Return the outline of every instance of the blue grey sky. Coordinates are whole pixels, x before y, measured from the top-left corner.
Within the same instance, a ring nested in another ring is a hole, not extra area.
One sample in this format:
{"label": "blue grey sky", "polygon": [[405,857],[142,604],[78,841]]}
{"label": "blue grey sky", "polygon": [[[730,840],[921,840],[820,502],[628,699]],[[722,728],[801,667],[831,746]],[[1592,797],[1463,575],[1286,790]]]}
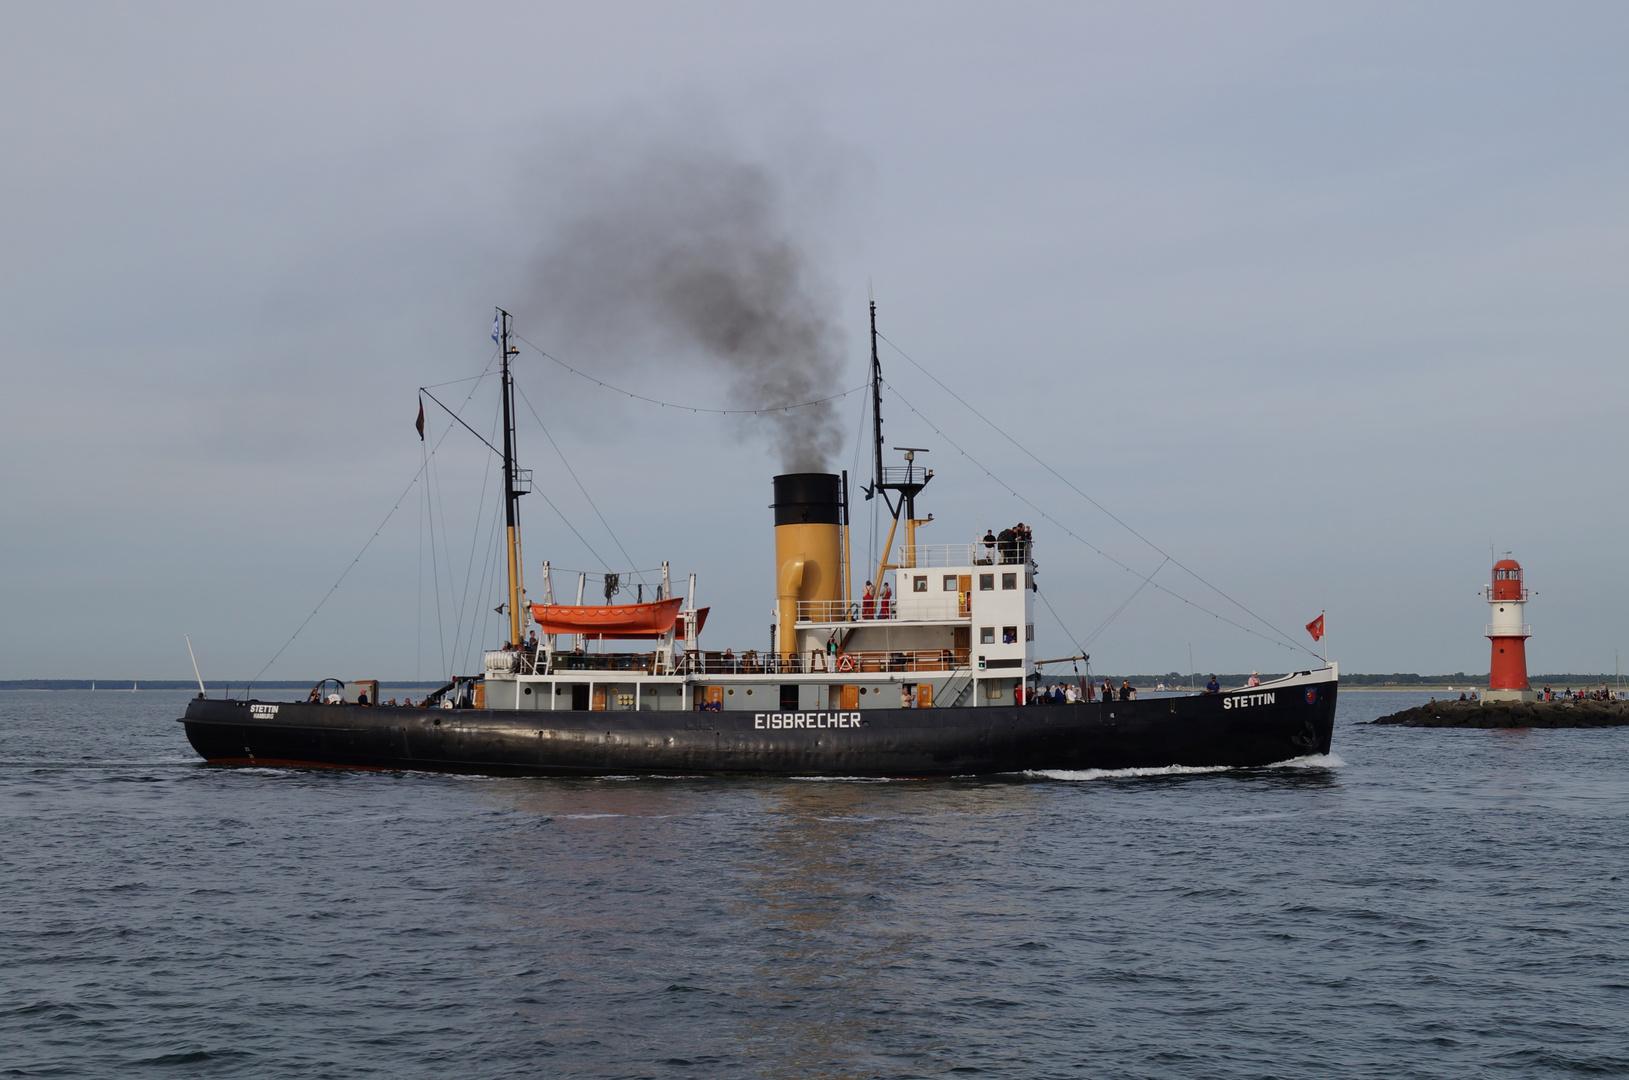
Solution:
{"label": "blue grey sky", "polygon": [[[931,447],[925,542],[954,542],[1022,519],[1034,527],[1043,596],[1037,650],[1061,656],[1087,637],[1099,672],[1220,671],[1305,666],[1245,609],[1310,647],[1301,625],[1327,608],[1330,655],[1352,671],[1487,671],[1483,600],[1491,544],[1528,568],[1533,670],[1610,671],[1629,638],[1624,551],[1629,252],[1629,11],[1618,5],[987,5],[8,4],[0,46],[0,361],[7,404],[0,449],[0,677],[176,678],[191,673],[181,635],[190,633],[207,677],[241,680],[260,672],[378,529],[345,581],[263,677],[435,678],[501,631],[480,588],[492,507],[488,458],[460,429],[434,455],[435,561],[425,513],[415,388],[477,375],[490,363],[492,306],[509,307],[526,338],[572,364],[665,400],[722,405],[736,376],[673,342],[597,331],[617,298],[547,273],[551,240],[595,192],[689,152],[769,178],[776,229],[797,246],[841,352],[840,390],[864,380],[868,281],[888,339],[1001,428],[998,433],[886,345],[888,443]],[[766,433],[732,420],[658,409],[600,389],[523,349],[521,451],[543,491],[523,503],[528,585],[538,599],[541,560],[572,570],[658,566],[699,574],[710,647],[764,648],[774,599],[769,478],[780,466]],[[859,396],[839,402],[840,466],[854,468]],[[488,431],[496,402],[488,379],[464,415]],[[570,477],[530,412],[535,410],[599,511]],[[1161,549],[1156,551],[1067,486],[1085,492]],[[470,383],[435,391],[461,408]]]}

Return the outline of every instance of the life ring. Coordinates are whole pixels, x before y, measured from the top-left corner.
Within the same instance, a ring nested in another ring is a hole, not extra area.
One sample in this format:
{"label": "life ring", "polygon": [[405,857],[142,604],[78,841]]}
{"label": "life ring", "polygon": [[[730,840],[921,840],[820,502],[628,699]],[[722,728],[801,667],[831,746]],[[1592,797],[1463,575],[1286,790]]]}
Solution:
{"label": "life ring", "polygon": [[841,654],[838,658],[837,667],[840,672],[852,672],[854,669],[854,662],[853,657],[848,654]]}

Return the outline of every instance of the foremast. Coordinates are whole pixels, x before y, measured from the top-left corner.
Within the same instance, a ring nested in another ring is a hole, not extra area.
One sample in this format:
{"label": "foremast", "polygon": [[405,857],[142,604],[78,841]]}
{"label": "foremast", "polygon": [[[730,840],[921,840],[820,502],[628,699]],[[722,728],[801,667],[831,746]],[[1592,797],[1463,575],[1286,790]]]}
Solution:
{"label": "foremast", "polygon": [[494,333],[501,350],[502,405],[504,430],[502,454],[503,459],[509,596],[507,605],[510,623],[510,644],[517,646],[522,645],[523,601],[522,561],[520,548],[518,499],[530,490],[530,471],[516,468],[515,413],[513,401],[513,378],[509,359],[519,352],[509,344],[513,316],[499,307]]}

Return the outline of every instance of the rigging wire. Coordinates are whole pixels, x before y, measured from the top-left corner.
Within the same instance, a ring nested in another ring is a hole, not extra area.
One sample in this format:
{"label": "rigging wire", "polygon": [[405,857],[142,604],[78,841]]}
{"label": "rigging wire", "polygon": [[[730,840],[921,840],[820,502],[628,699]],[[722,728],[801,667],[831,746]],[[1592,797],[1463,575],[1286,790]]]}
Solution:
{"label": "rigging wire", "polygon": [[[567,470],[623,556],[631,564],[632,559],[563,453],[522,389],[517,385],[516,390]],[[639,574],[641,583],[649,584],[643,580],[643,572],[634,570],[634,574]]]}
{"label": "rigging wire", "polygon": [[[435,501],[432,495],[432,482],[433,471],[430,466],[434,456],[425,454],[425,528],[430,536],[432,577],[437,619],[436,625],[440,655],[440,667],[443,674],[447,671],[444,625],[439,587],[439,558],[436,547],[435,526]],[[443,433],[443,440],[451,429]]]}
{"label": "rigging wire", "polygon": [[422,504],[422,497],[419,501],[419,537],[416,588],[416,626],[415,649],[414,682],[420,681],[422,664],[423,610],[422,595],[422,581],[424,538]]}
{"label": "rigging wire", "polygon": [[500,535],[497,527],[499,507],[495,505],[485,555],[483,559],[483,571],[476,594],[477,600],[472,621],[471,634],[466,644],[464,660],[460,666],[467,670],[479,635],[479,623],[483,619],[496,617],[497,613],[490,611],[489,606],[497,585],[495,569],[499,561]]}
{"label": "rigging wire", "polygon": [[1147,580],[1140,582],[1132,592],[1117,608],[1104,618],[1081,645],[1081,651],[1085,652],[1085,647],[1091,644],[1133,601],[1163,568],[1169,560],[1167,559],[1149,575]]}
{"label": "rigging wire", "polygon": [[[858,479],[858,463],[864,445],[865,422],[870,406],[870,397],[862,398],[862,407],[859,413],[855,444],[850,473],[853,478]],[[867,537],[866,562],[868,567],[871,560],[871,548],[874,543],[874,537]],[[845,507],[849,519],[846,527],[851,531],[853,527],[851,511]],[[846,585],[850,595],[856,592],[853,581],[848,581]],[[848,573],[852,576],[852,564],[848,568]]]}
{"label": "rigging wire", "polygon": [[741,415],[785,412],[837,400],[864,389],[868,384],[825,397],[788,405],[750,409],[722,409],[702,407],[664,401],[629,391],[605,382],[573,367],[517,334],[511,332],[511,336],[527,345],[540,355],[572,373],[603,388],[611,390],[637,400],[683,411],[721,415]]}
{"label": "rigging wire", "polygon": [[[428,500],[430,481],[429,472],[434,455],[451,430],[450,426],[438,439],[434,450],[423,449],[423,458],[420,469],[416,472],[399,497],[364,544],[362,548],[285,643],[251,680],[245,690],[246,695],[253,685],[280,657],[327,602],[352,570],[421,479],[425,479],[425,495]],[[434,567],[434,532],[431,528],[432,551],[432,564]],[[465,402],[466,406],[475,391],[473,387]],[[438,588],[437,595],[439,625],[439,592]],[[422,536],[421,532],[421,558],[422,554]],[[487,365],[489,371],[492,360]],[[425,446],[421,439],[421,449]]]}
{"label": "rigging wire", "polygon": [[[490,486],[492,471],[492,459],[487,457],[483,475],[483,481],[474,522],[474,532],[467,562],[463,593],[458,602],[453,650],[454,663],[458,662],[459,648],[463,635],[462,621],[469,598],[474,555],[480,547],[479,536],[484,519],[485,497]],[[468,642],[473,642],[477,636],[480,614],[478,608],[472,618],[471,632]],[[501,413],[495,410],[492,426],[494,430],[501,421]],[[467,663],[469,648],[466,642],[465,657]],[[477,590],[477,600],[483,599]]]}
{"label": "rigging wire", "polygon": [[[432,457],[430,477],[434,485],[433,489],[435,506],[440,516],[442,539],[442,556],[447,562],[449,593],[448,597],[449,605],[453,602],[453,583],[455,579],[452,557],[452,548],[447,530],[447,516],[444,504],[444,486],[439,479],[439,466],[436,460]],[[453,659],[456,661],[457,635],[460,620],[455,614],[455,634]],[[452,668],[446,667],[444,658],[445,677],[452,678]],[[432,518],[431,531],[434,536],[435,522]]]}
{"label": "rigging wire", "polygon": [[660,573],[660,568],[642,569],[633,569],[618,571],[612,571],[607,568],[601,571],[580,570],[551,565],[551,571],[567,575],[585,574],[592,578],[602,578],[607,574],[615,574],[620,578],[625,579],[642,575],[652,575]]}
{"label": "rigging wire", "polygon": [[1165,551],[1032,452],[963,398],[879,331],[878,337],[960,403],[1018,449],[1084,499],[1156,552],[1224,599],[1271,630],[1293,649],[1319,655],[1297,642],[1278,628]]}
{"label": "rigging wire", "polygon": [[418,483],[425,470],[425,466],[421,464],[421,469],[417,472],[357,554],[322,598],[285,643],[249,682],[245,690],[246,695],[256,681],[272,666],[338,588],[368,549],[400,506]]}
{"label": "rigging wire", "polygon": [[545,502],[574,534],[593,557],[601,563],[602,567],[609,571],[609,565],[599,553],[594,549],[577,529],[541,488],[534,487],[533,492],[541,496]]}
{"label": "rigging wire", "polygon": [[459,379],[451,380],[441,383],[431,384],[421,389],[431,389],[460,384],[460,383],[479,380],[489,376],[491,373],[489,369],[480,374]]}
{"label": "rigging wire", "polygon": [[1273,639],[1252,628],[1221,615],[1153,581],[1151,576],[1141,573],[1080,536],[996,475],[959,445],[914,406],[891,384],[884,380],[883,384],[913,413],[917,415],[932,430],[988,476],[992,480],[1085,547],[1125,570],[1141,578],[1157,590],[1217,619],[1280,647],[1302,650],[1302,646]]}

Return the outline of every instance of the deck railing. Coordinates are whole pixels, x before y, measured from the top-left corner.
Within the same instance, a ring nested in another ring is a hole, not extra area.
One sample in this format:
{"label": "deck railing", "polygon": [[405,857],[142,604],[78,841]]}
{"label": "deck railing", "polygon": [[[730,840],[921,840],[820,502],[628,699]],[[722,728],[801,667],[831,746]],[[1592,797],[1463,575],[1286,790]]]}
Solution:
{"label": "deck railing", "polygon": [[1031,544],[1017,541],[987,545],[981,541],[973,544],[916,544],[913,558],[909,545],[900,544],[895,554],[895,564],[902,570],[942,567],[954,568],[998,564],[1008,565],[1025,563],[1030,560],[1033,549]]}
{"label": "deck railing", "polygon": [[829,674],[837,678],[868,673],[934,671],[946,671],[969,667],[970,649],[890,650],[838,653],[807,652],[784,657],[774,653],[745,652],[740,654],[707,652],[686,655],[690,670],[699,674]]}
{"label": "deck railing", "polygon": [[[870,650],[839,653],[805,652],[788,656],[753,650],[736,653],[732,650],[691,652],[678,657],[676,674],[826,674],[838,679],[867,673],[945,671],[969,668],[971,650],[967,648]],[[546,655],[509,651],[489,651],[485,655],[487,677],[494,677],[586,671],[657,675],[660,659],[655,653],[588,653],[556,652],[551,670]]]}
{"label": "deck railing", "polygon": [[976,559],[982,556],[982,544],[924,544],[918,543],[915,547],[913,561],[911,548],[900,544],[896,557],[896,564],[903,569],[945,567],[964,567],[974,565]]}
{"label": "deck railing", "polygon": [[939,591],[926,596],[908,594],[902,605],[900,597],[890,597],[885,607],[881,600],[848,602],[840,601],[799,601],[797,616],[798,622],[824,623],[864,623],[874,621],[945,621],[968,617],[968,612],[958,594]]}

